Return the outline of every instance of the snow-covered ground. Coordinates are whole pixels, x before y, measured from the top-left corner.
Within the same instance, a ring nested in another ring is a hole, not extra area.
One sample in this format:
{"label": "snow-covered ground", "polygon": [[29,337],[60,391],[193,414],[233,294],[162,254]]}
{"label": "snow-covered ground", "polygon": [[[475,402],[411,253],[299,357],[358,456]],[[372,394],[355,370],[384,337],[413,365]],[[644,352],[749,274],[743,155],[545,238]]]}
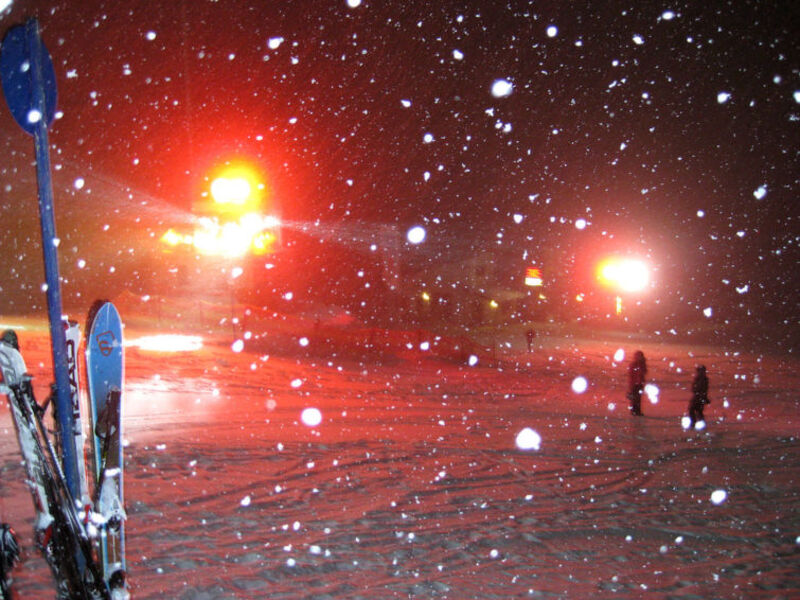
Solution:
{"label": "snow-covered ground", "polygon": [[[405,335],[364,330],[324,320],[252,319],[213,327],[188,326],[167,331],[155,317],[133,318],[128,312],[125,401],[128,562],[134,598],[650,598],[800,598],[800,431],[798,359],[629,339],[590,340],[555,329],[538,334],[532,354],[526,351],[524,337],[510,330],[499,336],[497,352],[416,332]],[[31,543],[32,508],[8,411],[0,410],[0,518],[12,524],[25,543],[26,559],[14,572],[18,598],[53,598],[51,575]],[[47,331],[44,322],[4,316],[3,325],[18,328],[23,352],[42,398],[50,378]],[[649,379],[658,387],[657,402],[645,402],[643,419],[630,416],[624,397],[627,361],[641,347],[649,360]],[[695,365],[708,366],[712,398],[705,431],[686,431],[681,427]],[[202,348],[169,353],[149,350],[143,336],[164,333],[201,336]],[[518,446],[526,427],[539,434],[538,449]]]}

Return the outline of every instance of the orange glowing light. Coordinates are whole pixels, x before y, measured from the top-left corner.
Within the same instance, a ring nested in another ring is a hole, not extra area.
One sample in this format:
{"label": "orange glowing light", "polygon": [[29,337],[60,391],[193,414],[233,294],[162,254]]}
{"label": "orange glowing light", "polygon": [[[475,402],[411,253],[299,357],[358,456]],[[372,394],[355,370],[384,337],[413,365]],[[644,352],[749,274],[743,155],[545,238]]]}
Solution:
{"label": "orange glowing light", "polygon": [[208,256],[219,256],[233,258],[241,257],[250,252],[256,255],[264,255],[274,251],[278,241],[279,220],[273,216],[264,216],[254,213],[247,213],[237,220],[220,223],[216,217],[202,217],[197,220],[193,234],[182,234],[171,228],[161,236],[161,242],[172,248],[182,245],[191,246],[200,254]]}
{"label": "orange glowing light", "polygon": [[604,259],[597,267],[597,278],[604,285],[625,292],[638,292],[644,290],[650,282],[649,269],[643,261],[636,259],[624,259],[615,257]]}
{"label": "orange glowing light", "polygon": [[540,268],[530,267],[526,269],[525,284],[526,286],[535,287],[540,287],[543,285],[543,281],[541,272]]}
{"label": "orange glowing light", "polygon": [[255,168],[244,162],[227,163],[212,174],[208,189],[203,194],[207,199],[210,194],[211,202],[202,207],[203,212],[209,212],[220,215],[239,215],[261,211],[267,194],[266,185]]}
{"label": "orange glowing light", "polygon": [[161,240],[165,243],[171,246],[176,246],[182,242],[182,235],[176,232],[174,229],[170,228],[169,230],[162,235]]}
{"label": "orange glowing light", "polygon": [[162,236],[160,240],[169,246],[174,247],[184,244],[192,245],[193,241],[192,236],[187,234],[181,234],[170,227]]}
{"label": "orange glowing light", "polygon": [[270,252],[273,248],[276,241],[276,236],[273,232],[265,231],[254,236],[251,244],[252,252],[257,255],[262,255]]}
{"label": "orange glowing light", "polygon": [[265,254],[273,250],[277,237],[273,230],[277,221],[275,217],[265,217],[252,212],[241,216],[239,220],[223,223],[211,218],[202,218],[198,220],[198,225],[194,235],[193,243],[195,248],[202,254],[229,257],[241,257],[251,251],[255,254]]}
{"label": "orange glowing light", "polygon": [[251,193],[251,186],[247,179],[240,177],[231,178],[225,177],[219,177],[212,182],[210,191],[214,201],[220,204],[232,204],[240,206],[244,205],[249,198]]}
{"label": "orange glowing light", "polygon": [[193,204],[193,213],[197,216],[192,233],[184,233],[171,229],[162,235],[161,242],[170,248],[189,246],[202,255],[235,258],[249,254],[262,255],[274,252],[279,244],[280,223],[277,217],[263,214],[268,191],[259,170],[250,162],[243,160],[227,161],[211,171],[205,181],[205,188]]}

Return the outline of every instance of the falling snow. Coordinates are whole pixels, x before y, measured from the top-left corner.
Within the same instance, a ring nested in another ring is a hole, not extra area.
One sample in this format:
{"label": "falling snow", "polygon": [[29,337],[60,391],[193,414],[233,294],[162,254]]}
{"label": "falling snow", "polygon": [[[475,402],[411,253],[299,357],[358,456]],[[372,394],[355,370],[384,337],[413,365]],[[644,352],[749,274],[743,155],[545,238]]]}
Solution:
{"label": "falling snow", "polygon": [[[131,579],[138,598],[318,597],[345,598],[703,597],[800,596],[795,560],[800,541],[796,496],[798,439],[797,129],[800,119],[795,32],[785,10],[763,2],[640,5],[615,1],[601,5],[479,2],[461,10],[438,3],[310,2],[165,3],[156,11],[134,3],[0,2],[5,30],[36,14],[56,72],[58,107],[48,140],[57,230],[43,246],[59,253],[64,314],[85,316],[96,297],[114,299],[126,322],[125,418]],[[35,143],[3,106],[0,301],[2,322],[19,330],[40,400],[52,381],[38,217]],[[52,581],[31,540],[31,507],[7,410],[0,410],[3,515],[23,535],[27,561],[13,573],[19,597],[53,597]],[[645,416],[634,420],[627,409],[627,360],[640,348],[648,359]],[[694,427],[686,414],[696,365],[709,367],[711,403]],[[250,187],[235,206],[214,196],[213,180],[228,168]],[[640,266],[645,286],[598,276],[607,257]],[[235,256],[199,250],[209,222]],[[48,125],[40,106],[24,106],[23,125]],[[257,216],[258,232],[243,235],[240,220]]]}
{"label": "falling snow", "polygon": [[521,450],[540,450],[542,440],[540,435],[533,429],[526,427],[519,432],[516,437],[516,445]]}
{"label": "falling snow", "polygon": [[425,240],[426,232],[424,228],[420,226],[415,226],[408,230],[407,234],[407,238],[410,243],[416,245],[421,243]]}
{"label": "falling snow", "polygon": [[495,81],[492,85],[491,92],[494,97],[499,98],[510,96],[513,90],[513,84],[507,80],[503,79],[500,79]]}

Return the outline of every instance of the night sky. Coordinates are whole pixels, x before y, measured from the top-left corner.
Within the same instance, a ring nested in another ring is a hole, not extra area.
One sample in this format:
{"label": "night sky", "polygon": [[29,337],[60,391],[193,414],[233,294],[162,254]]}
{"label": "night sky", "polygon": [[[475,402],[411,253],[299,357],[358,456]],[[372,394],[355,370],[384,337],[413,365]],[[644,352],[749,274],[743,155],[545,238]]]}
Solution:
{"label": "night sky", "polygon": [[[0,12],[3,31],[35,15],[57,71],[60,115],[50,130],[55,197],[67,296],[105,276],[126,285],[116,264],[152,255],[128,228],[138,226],[144,242],[186,217],[216,164],[239,157],[253,162],[263,172],[272,206],[296,229],[312,223],[333,244],[363,252],[383,225],[403,232],[417,223],[427,228],[426,242],[401,251],[431,273],[448,273],[466,257],[484,253],[511,287],[526,264],[540,265],[553,287],[571,288],[591,253],[603,249],[646,256],[655,269],[648,305],[661,330],[680,329],[693,322],[744,332],[753,326],[785,350],[798,348],[797,266],[800,115],[800,5],[795,2],[422,2],[270,2],[237,0],[165,2],[16,2]],[[0,111],[0,191],[3,311],[42,301],[32,139],[21,131],[4,105]],[[492,93],[497,81],[507,82],[504,94]],[[147,278],[148,269],[139,265],[138,278]]]}

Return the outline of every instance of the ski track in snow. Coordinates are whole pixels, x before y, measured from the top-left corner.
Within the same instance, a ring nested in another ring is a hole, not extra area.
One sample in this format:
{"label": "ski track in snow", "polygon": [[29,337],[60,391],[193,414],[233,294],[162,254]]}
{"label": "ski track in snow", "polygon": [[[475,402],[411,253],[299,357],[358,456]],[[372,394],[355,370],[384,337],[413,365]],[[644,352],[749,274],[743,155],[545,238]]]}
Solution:
{"label": "ski track in snow", "polygon": [[[634,420],[624,404],[626,366],[609,359],[621,344],[565,338],[540,340],[532,356],[516,345],[472,368],[425,353],[408,353],[372,364],[296,351],[295,356],[231,351],[229,339],[195,353],[153,354],[132,347],[127,351],[125,401],[127,544],[130,578],[134,598],[585,598],[611,595],[622,598],[791,598],[800,595],[799,501],[797,360],[727,354],[711,347],[692,357],[685,346],[640,343],[649,359],[649,377],[661,387],[659,404],[644,403],[646,417]],[[53,598],[54,588],[47,567],[31,544],[32,508],[8,411],[0,411],[0,513],[15,527],[25,546],[26,561],[14,571],[19,598]],[[694,365],[702,361],[709,367],[712,389],[706,432],[685,432],[680,427]],[[47,337],[43,330],[21,331],[21,344],[41,400],[49,377]],[[528,426],[543,437],[540,451],[517,450],[515,435]],[[321,425],[308,428],[299,418],[305,407],[321,410]],[[570,383],[577,374],[587,378],[590,388],[583,394],[572,393]],[[717,488],[727,491],[727,501],[717,506],[709,498]]]}

